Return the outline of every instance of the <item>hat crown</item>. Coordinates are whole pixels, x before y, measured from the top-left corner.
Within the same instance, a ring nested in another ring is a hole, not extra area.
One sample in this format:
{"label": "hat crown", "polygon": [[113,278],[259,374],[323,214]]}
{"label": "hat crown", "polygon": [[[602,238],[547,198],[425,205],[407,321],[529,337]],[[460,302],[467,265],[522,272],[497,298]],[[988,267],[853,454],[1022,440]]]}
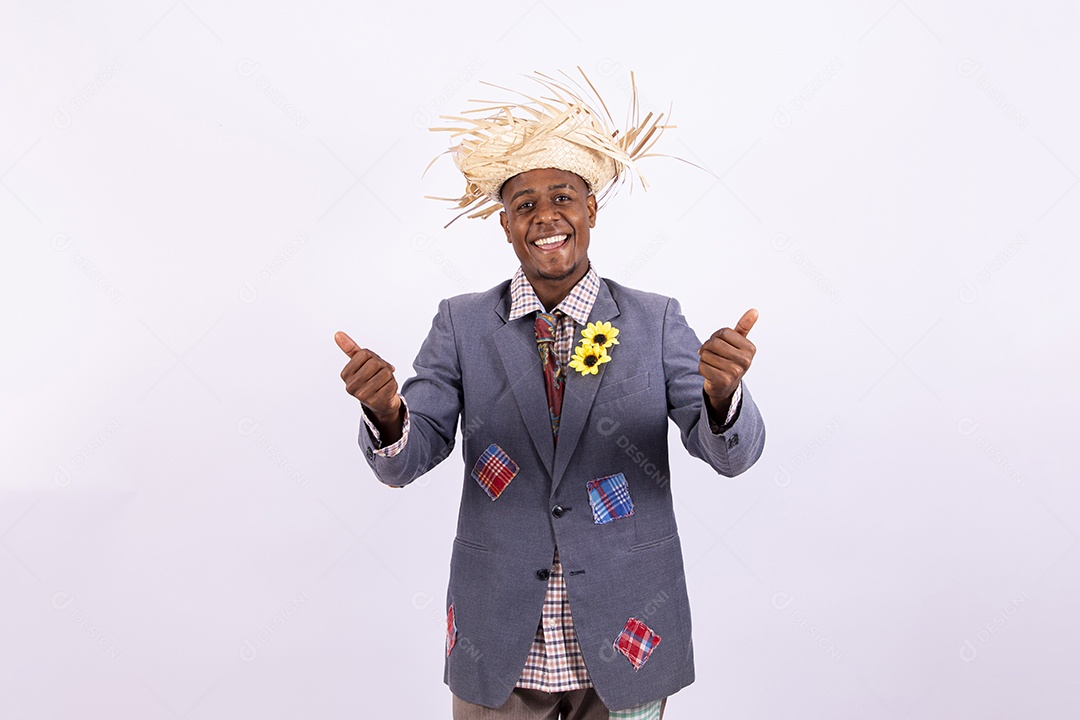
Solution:
{"label": "hat crown", "polygon": [[[634,161],[644,156],[668,126],[660,124],[663,114],[654,118],[652,114],[622,132],[611,130],[606,105],[597,96],[594,102],[605,109],[605,116],[594,111],[585,98],[586,93],[544,75],[537,74],[530,77],[555,96],[537,98],[518,93],[525,101],[516,103],[479,102],[485,107],[470,112],[489,112],[486,117],[449,117],[465,126],[432,128],[433,131],[447,131],[462,139],[451,148],[456,165],[466,178],[466,193],[454,203],[470,217],[487,217],[501,208],[500,189],[510,177],[535,169],[550,168],[568,171],[581,177],[593,193],[605,197],[630,170],[647,187]],[[630,117],[637,119],[636,92],[631,73],[632,97]],[[592,84],[581,70],[585,83],[592,89]]]}

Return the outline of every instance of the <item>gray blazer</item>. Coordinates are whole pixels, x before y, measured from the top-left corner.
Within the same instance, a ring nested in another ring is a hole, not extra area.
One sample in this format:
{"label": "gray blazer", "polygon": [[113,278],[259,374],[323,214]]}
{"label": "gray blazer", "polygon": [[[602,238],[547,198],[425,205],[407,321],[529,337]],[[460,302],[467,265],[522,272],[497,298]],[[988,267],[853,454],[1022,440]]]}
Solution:
{"label": "gray blazer", "polygon": [[[685,448],[724,476],[735,476],[750,467],[762,453],[765,434],[762,418],[744,383],[739,414],[724,434],[712,433],[704,406],[703,380],[697,371],[700,340],[688,326],[675,299],[633,290],[604,279],[590,321],[611,321],[621,332],[598,376],[568,371],[557,450],[552,440],[541,361],[535,344],[532,315],[509,323],[509,281],[485,292],[444,299],[414,363],[416,374],[401,387],[410,412],[410,434],[401,453],[391,458],[376,455],[372,438],[362,424],[359,441],[371,468],[384,484],[403,487],[445,459],[453,449],[459,416],[462,423],[464,478],[446,605],[453,608],[444,678],[455,695],[476,704],[497,708],[507,700],[522,670],[539,622],[554,550],[558,547],[578,639],[595,689],[610,710],[628,709],[672,694],[694,680],[690,613],[669,479],[667,433],[669,416],[678,425]],[[516,465],[516,473],[494,501],[473,475],[476,463],[493,443]],[[633,507],[607,517],[586,484],[621,473]],[[633,617],[661,639],[637,666],[613,646]]]}

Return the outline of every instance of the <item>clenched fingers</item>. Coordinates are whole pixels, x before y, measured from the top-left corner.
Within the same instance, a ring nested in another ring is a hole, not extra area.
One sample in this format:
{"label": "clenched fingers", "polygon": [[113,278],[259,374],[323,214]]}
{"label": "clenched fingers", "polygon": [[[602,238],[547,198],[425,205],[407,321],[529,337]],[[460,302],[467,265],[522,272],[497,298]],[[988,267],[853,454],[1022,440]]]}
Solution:
{"label": "clenched fingers", "polygon": [[730,397],[752,363],[756,350],[755,346],[746,336],[757,321],[759,315],[757,310],[749,309],[740,319],[734,328],[722,328],[712,334],[699,350],[699,373],[703,376],[705,392],[711,397],[720,400]]}
{"label": "clenched fingers", "polygon": [[340,375],[348,392],[377,415],[384,415],[393,413],[399,410],[398,387],[394,374],[396,368],[372,351],[361,347],[346,334],[338,331],[334,339],[339,348],[349,356],[349,360]]}

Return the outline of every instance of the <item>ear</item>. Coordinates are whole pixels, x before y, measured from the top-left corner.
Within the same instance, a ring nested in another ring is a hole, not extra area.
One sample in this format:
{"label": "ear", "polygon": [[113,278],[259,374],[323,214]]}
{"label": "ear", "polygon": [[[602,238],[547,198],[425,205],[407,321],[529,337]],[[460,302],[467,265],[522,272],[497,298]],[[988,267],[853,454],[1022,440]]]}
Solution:
{"label": "ear", "polygon": [[595,194],[590,194],[586,200],[588,220],[589,220],[589,227],[591,228],[595,227],[596,216],[597,214],[597,204]]}
{"label": "ear", "polygon": [[510,243],[512,242],[510,235],[510,231],[506,212],[501,210],[500,215],[500,222],[503,228],[506,235],[507,242]]}

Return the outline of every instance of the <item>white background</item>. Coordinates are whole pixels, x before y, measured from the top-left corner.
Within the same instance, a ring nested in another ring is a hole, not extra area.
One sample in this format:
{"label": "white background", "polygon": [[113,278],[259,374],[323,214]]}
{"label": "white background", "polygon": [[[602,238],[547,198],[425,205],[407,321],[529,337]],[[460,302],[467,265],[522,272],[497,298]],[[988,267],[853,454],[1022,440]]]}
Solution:
{"label": "white background", "polygon": [[742,477],[724,480],[674,447],[673,482],[694,611],[698,682],[671,699],[668,718],[1070,718],[1079,704],[1080,495],[1069,456],[1075,439],[1080,191],[1078,8],[1075,3],[875,2],[854,3],[590,4],[211,3],[206,0],[81,4],[5,2],[0,8],[0,297],[3,303],[0,366],[0,716],[7,718],[449,718],[450,693],[441,682],[444,597],[462,470],[459,453],[405,491],[378,484],[355,445],[359,411],[337,377],[346,359],[331,340],[339,328],[394,362],[403,381],[441,297],[494,286],[517,267],[495,221],[460,221],[444,231],[452,211],[423,195],[458,196],[463,184],[447,157],[421,176],[448,139],[425,128],[490,92],[479,81],[528,88],[525,72],[585,69],[620,121],[634,69],[645,109],[673,110],[676,124],[657,149],[702,165],[719,177],[665,158],[643,162],[650,189],[622,193],[601,209],[590,255],[602,275],[677,298],[702,337],[757,306],[756,359],[747,379],[769,427],[764,457]]}

